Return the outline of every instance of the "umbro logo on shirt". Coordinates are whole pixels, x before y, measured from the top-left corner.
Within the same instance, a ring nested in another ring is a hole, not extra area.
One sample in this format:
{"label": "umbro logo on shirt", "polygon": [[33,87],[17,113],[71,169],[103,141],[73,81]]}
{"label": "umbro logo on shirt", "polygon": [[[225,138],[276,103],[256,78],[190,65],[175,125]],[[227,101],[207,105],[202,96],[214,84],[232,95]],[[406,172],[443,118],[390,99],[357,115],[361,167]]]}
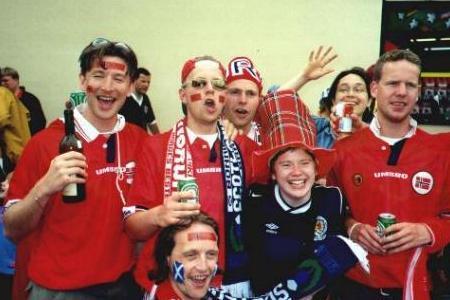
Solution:
{"label": "umbro logo on shirt", "polygon": [[277,234],[278,234],[278,232],[279,226],[273,223],[267,223],[269,224],[265,224],[266,228],[266,233]]}

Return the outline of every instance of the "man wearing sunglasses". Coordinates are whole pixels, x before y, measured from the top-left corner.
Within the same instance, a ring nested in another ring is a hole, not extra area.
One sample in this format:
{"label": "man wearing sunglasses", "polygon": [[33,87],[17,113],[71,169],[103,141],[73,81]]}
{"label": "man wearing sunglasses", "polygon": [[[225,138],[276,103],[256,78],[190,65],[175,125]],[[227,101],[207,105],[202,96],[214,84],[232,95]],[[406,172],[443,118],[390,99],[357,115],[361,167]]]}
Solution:
{"label": "man wearing sunglasses", "polygon": [[[242,260],[242,249],[240,223],[241,201],[246,179],[244,169],[244,160],[257,145],[246,137],[239,137],[236,143],[225,137],[224,129],[218,121],[225,103],[226,96],[225,71],[220,62],[208,55],[188,60],[182,68],[179,95],[181,101],[186,107],[187,116],[176,123],[172,130],[162,135],[149,137],[138,162],[139,167],[137,171],[136,178],[127,200],[129,206],[124,209],[127,230],[135,239],[146,240],[154,236],[159,228],[182,222],[185,218],[199,213],[200,208],[211,216],[219,223],[221,240],[226,241],[220,245],[219,269],[226,269],[224,283],[239,281],[240,269],[236,268],[232,271],[230,263]],[[147,264],[152,262],[150,258],[154,241],[150,240],[143,250],[137,269],[137,279],[144,288],[150,289],[147,273],[150,268]],[[190,192],[177,192],[177,181],[184,177],[195,177],[199,188],[199,204],[181,203],[193,196]],[[233,273],[237,276],[227,276]],[[225,244],[227,251],[225,255]]]}
{"label": "man wearing sunglasses", "polygon": [[[134,53],[126,44],[113,42],[103,39],[96,39],[83,50],[80,57],[80,84],[87,96],[87,103],[74,108],[74,120],[77,136],[82,141],[84,154],[74,151],[58,154],[59,143],[64,135],[64,124],[59,118],[37,135],[32,138],[26,147],[10,184],[4,218],[5,230],[7,235],[20,242],[18,256],[22,263],[18,268],[23,274],[25,266],[30,280],[28,299],[132,299],[133,281],[129,272],[133,264],[133,244],[124,231],[121,212],[125,202],[124,195],[131,185],[137,151],[141,149],[140,143],[147,135],[135,125],[128,125],[118,111],[131,91],[132,85],[137,76],[137,59]],[[69,183],[86,183],[86,197],[79,203],[63,203],[61,190]],[[28,267],[23,265],[24,260],[26,254],[30,254]],[[26,295],[16,295],[15,299],[24,299]]]}

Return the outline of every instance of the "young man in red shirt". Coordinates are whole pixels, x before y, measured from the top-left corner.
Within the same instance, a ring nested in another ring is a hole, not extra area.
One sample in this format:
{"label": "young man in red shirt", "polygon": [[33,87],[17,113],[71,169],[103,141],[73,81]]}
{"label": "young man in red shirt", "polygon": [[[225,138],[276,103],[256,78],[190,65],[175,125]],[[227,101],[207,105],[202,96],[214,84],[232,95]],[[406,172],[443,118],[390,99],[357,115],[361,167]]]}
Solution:
{"label": "young man in red shirt", "polygon": [[[64,124],[59,118],[31,139],[23,153],[10,184],[4,218],[6,234],[19,242],[19,259],[31,251],[28,268],[30,299],[47,299],[57,297],[75,299],[132,298],[132,280],[129,272],[133,264],[133,243],[124,231],[121,212],[125,202],[124,195],[132,183],[137,153],[141,148],[140,143],[146,134],[136,126],[127,124],[118,111],[131,91],[132,85],[137,75],[137,59],[133,51],[126,44],[97,38],[82,51],[80,58],[80,83],[87,95],[87,103],[74,108],[76,134],[82,143],[84,154],[74,151],[58,154],[59,143],[64,135]],[[61,190],[70,183],[86,183],[86,195],[84,201],[69,204],[63,202]]]}
{"label": "young man in red shirt", "polygon": [[[371,93],[377,102],[377,112],[369,127],[360,130],[348,138],[340,140],[336,145],[338,157],[330,176],[330,183],[339,186],[347,197],[350,213],[347,225],[349,237],[368,250],[371,269],[370,275],[364,274],[355,268],[348,273],[349,280],[342,286],[342,299],[429,299],[430,282],[427,272],[427,261],[429,254],[439,251],[450,241],[450,222],[448,215],[450,208],[450,164],[448,150],[437,144],[437,136],[430,135],[417,127],[417,122],[410,116],[419,97],[421,64],[417,55],[407,50],[395,50],[382,55],[375,65]],[[396,215],[396,224],[389,226],[382,235],[375,227],[379,214],[387,212]]]}
{"label": "young man in red shirt", "polygon": [[[226,270],[224,282],[236,283],[243,279],[239,277],[242,272],[237,267],[231,277],[231,265],[243,265],[243,257],[240,225],[241,203],[245,184],[250,174],[250,169],[245,167],[243,158],[248,157],[257,145],[246,137],[238,137],[236,143],[231,141],[226,137],[222,126],[218,121],[225,103],[225,71],[221,63],[212,57],[205,56],[187,60],[182,69],[179,96],[187,111],[187,117],[178,121],[172,130],[161,135],[149,137],[143,148],[135,181],[128,199],[129,206],[124,211],[128,231],[135,239],[146,240],[153,236],[159,228],[180,222],[186,217],[199,213],[200,207],[219,223],[219,237],[224,241],[220,246],[219,267]],[[192,197],[190,193],[177,191],[177,181],[184,177],[195,177],[199,188],[199,204],[180,203],[180,200]],[[149,240],[141,255],[143,263],[137,266],[138,281],[148,289],[150,285],[147,278],[148,268],[140,268],[144,264],[150,262],[153,241]]]}

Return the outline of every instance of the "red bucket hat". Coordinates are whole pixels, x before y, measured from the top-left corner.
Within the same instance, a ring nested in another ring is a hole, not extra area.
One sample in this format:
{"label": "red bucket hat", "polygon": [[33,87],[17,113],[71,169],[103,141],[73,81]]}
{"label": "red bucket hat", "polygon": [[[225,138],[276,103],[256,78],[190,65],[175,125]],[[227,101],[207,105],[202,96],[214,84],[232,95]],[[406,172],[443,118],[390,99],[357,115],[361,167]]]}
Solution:
{"label": "red bucket hat", "polygon": [[235,80],[242,79],[249,80],[253,82],[257,85],[260,95],[262,90],[262,79],[258,71],[254,66],[252,61],[246,57],[234,57],[229,63],[227,68],[226,77],[226,83],[228,84]]}
{"label": "red bucket hat", "polygon": [[259,181],[267,182],[270,177],[270,170],[269,163],[276,153],[284,149],[294,147],[304,149],[314,155],[316,161],[318,177],[324,177],[329,171],[335,162],[336,154],[334,149],[316,148],[316,129],[315,124],[310,115],[309,110],[297,95],[292,90],[287,90],[267,95],[263,100],[258,110],[258,116],[261,121],[261,134],[263,138],[262,149],[254,152],[252,158],[253,171],[253,176]]}

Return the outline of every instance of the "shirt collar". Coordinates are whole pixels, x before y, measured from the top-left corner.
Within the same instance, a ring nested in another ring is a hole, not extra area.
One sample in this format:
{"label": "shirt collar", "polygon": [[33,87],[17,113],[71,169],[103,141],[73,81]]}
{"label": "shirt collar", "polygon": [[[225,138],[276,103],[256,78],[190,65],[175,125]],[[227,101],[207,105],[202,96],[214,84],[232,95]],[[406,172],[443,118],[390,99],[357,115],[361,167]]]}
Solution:
{"label": "shirt collar", "polygon": [[134,92],[132,93],[131,94],[132,98],[140,105],[143,101],[143,95],[140,95]]}
{"label": "shirt collar", "polygon": [[392,138],[386,137],[381,135],[381,126],[376,116],[375,115],[371,122],[369,127],[370,129],[376,137],[384,141],[390,145],[392,145],[401,140],[405,138],[409,138],[413,136],[416,132],[417,128],[417,121],[410,117],[409,123],[410,127],[409,131],[402,137],[400,138]]}
{"label": "shirt collar", "polygon": [[84,103],[74,108],[75,129],[88,143],[96,139],[100,135],[108,135],[116,133],[121,131],[125,126],[125,118],[121,115],[118,114],[116,123],[113,129],[107,132],[99,132],[82,114],[88,104]]}
{"label": "shirt collar", "polygon": [[199,138],[207,142],[209,146],[210,150],[212,148],[216,140],[217,140],[218,134],[217,132],[213,134],[203,135],[198,135],[186,126],[186,130],[190,144],[193,144],[197,138]]}
{"label": "shirt collar", "polygon": [[284,211],[289,213],[292,214],[301,214],[307,212],[310,208],[312,203],[311,198],[306,202],[297,207],[291,207],[283,198],[281,194],[280,189],[278,184],[276,184],[274,188],[275,194],[275,198],[277,202]]}

